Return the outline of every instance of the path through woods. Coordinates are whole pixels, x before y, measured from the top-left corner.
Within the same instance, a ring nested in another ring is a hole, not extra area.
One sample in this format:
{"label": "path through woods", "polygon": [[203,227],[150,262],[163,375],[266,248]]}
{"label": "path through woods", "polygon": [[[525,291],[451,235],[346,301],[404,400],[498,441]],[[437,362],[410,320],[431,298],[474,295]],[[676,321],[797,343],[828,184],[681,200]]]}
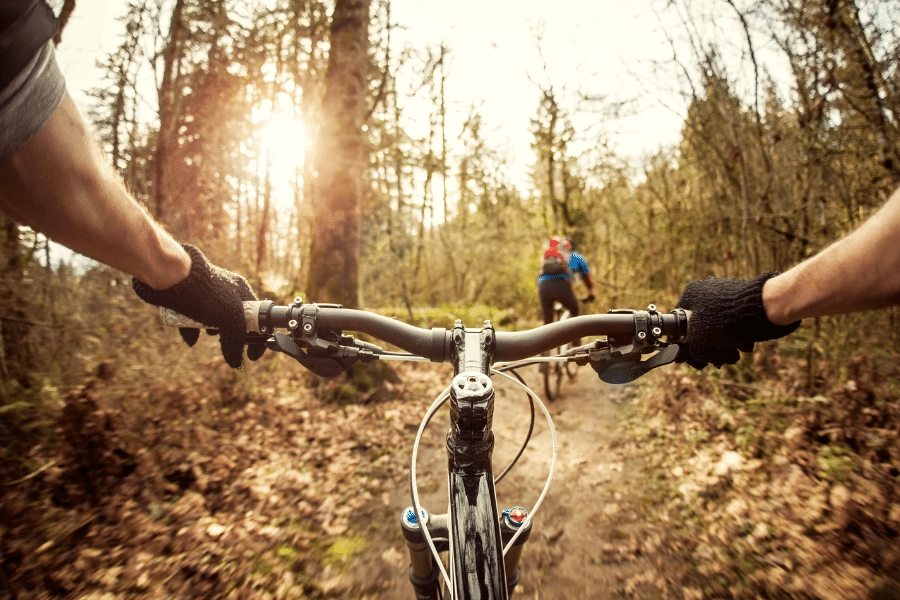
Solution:
{"label": "path through woods", "polygon": [[[551,598],[586,599],[635,597],[654,598],[671,596],[671,586],[684,567],[683,559],[667,554],[657,530],[656,503],[635,446],[620,423],[619,416],[632,397],[633,387],[602,384],[589,368],[582,368],[574,382],[564,387],[562,399],[548,405],[558,433],[558,461],[551,489],[538,513],[534,531],[523,552],[522,577],[514,597],[530,599]],[[406,481],[401,480],[390,494],[389,506],[372,515],[367,548],[352,571],[352,583],[346,597],[398,599],[414,597],[406,576],[408,557],[398,526],[400,513],[410,502]],[[537,409],[535,432],[532,441],[517,465],[498,486],[498,500],[501,508],[519,504],[530,508],[540,493],[548,470],[551,442],[546,423]],[[498,393],[494,422],[497,445],[494,456],[495,472],[499,472],[516,453],[528,430],[529,410],[525,394],[495,377]],[[420,454],[420,493],[427,509],[444,513],[447,502],[444,438],[449,418],[444,408],[433,421]],[[541,390],[536,367],[522,370],[527,382],[536,390]]]}

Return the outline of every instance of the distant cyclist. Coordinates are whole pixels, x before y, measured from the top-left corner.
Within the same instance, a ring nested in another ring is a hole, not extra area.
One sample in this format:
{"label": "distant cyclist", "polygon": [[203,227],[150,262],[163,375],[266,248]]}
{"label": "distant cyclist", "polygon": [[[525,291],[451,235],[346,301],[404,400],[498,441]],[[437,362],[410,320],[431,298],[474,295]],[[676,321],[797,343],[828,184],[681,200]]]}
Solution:
{"label": "distant cyclist", "polygon": [[555,235],[546,242],[542,251],[538,281],[538,291],[544,323],[551,323],[554,319],[554,303],[558,302],[574,316],[579,316],[578,301],[573,290],[574,275],[579,275],[588,292],[585,302],[594,300],[593,283],[586,260],[577,252],[571,239]]}

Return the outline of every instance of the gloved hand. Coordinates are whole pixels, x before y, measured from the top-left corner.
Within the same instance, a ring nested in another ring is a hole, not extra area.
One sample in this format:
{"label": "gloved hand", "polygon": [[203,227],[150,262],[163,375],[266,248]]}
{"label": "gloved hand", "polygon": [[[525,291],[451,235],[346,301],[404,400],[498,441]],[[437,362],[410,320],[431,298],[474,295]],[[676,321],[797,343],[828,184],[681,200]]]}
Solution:
{"label": "gloved hand", "polygon": [[[242,301],[258,300],[245,278],[237,274],[212,265],[198,248],[188,244],[181,244],[192,260],[190,272],[184,280],[165,290],[156,290],[136,278],[132,278],[133,289],[141,299],[151,304],[174,310],[219,332],[223,358],[233,368],[239,368],[242,363],[243,350],[247,336]],[[199,338],[199,329],[180,327],[179,332],[188,346],[193,346]],[[260,358],[266,349],[264,345],[254,345],[248,348],[247,356],[252,360]]]}
{"label": "gloved hand", "polygon": [[592,302],[595,300],[595,296],[593,292],[589,292],[587,296],[582,299],[582,302],[589,303],[587,302]]}
{"label": "gloved hand", "polygon": [[716,367],[736,363],[740,357],[739,351],[751,352],[755,342],[777,339],[796,330],[801,321],[782,326],[773,324],[767,319],[762,302],[762,289],[765,282],[779,273],[767,272],[751,280],[732,278],[712,278],[689,283],[682,292],[677,307],[692,311],[687,342],[681,345],[675,362],[686,362],[699,370],[711,363]]}

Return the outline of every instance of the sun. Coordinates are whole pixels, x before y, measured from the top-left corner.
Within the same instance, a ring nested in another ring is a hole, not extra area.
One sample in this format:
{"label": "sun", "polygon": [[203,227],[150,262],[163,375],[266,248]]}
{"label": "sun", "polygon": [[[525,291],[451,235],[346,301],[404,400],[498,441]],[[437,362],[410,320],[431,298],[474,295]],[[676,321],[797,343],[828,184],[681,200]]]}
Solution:
{"label": "sun", "polygon": [[264,160],[268,167],[273,182],[285,182],[295,178],[296,174],[303,166],[309,141],[305,126],[301,120],[291,114],[282,112],[275,112],[262,126],[260,130],[260,138]]}

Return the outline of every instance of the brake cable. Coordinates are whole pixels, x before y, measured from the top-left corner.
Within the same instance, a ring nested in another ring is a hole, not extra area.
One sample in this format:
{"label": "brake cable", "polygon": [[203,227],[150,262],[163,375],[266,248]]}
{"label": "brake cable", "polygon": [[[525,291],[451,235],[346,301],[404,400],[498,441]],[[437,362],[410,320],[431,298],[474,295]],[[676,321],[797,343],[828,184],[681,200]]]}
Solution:
{"label": "brake cable", "polygon": [[[530,395],[527,395],[530,406],[530,423],[528,432],[524,441],[517,454],[508,465],[494,480],[495,485],[501,481],[505,476],[515,465],[524,452],[528,445],[532,434],[535,422],[535,413],[534,402]],[[515,369],[512,365],[499,368],[497,371],[509,371],[523,384],[525,384],[524,380]]]}

